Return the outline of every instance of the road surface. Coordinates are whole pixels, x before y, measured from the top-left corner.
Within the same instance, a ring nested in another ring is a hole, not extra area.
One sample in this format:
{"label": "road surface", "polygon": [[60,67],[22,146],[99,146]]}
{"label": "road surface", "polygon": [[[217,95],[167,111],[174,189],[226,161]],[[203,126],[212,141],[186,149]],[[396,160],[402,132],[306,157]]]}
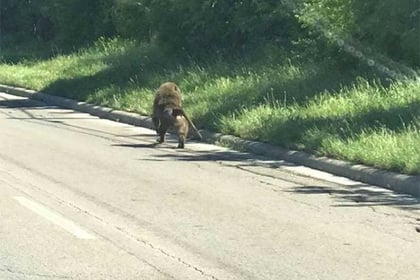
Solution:
{"label": "road surface", "polygon": [[167,144],[155,146],[155,131],[101,119],[82,113],[46,105],[35,101],[0,93],[0,279],[214,279],[418,279],[420,271],[420,234],[415,230],[420,224],[419,201],[413,198],[281,161],[275,161],[206,144],[188,142],[185,150],[176,149],[176,139],[171,138]]}

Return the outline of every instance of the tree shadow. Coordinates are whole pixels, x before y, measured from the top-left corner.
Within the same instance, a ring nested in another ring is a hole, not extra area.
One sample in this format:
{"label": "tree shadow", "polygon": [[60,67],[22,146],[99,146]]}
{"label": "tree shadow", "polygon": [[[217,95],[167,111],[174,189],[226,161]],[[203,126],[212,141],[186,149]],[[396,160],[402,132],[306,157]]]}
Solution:
{"label": "tree shadow", "polygon": [[[84,101],[94,93],[102,89],[108,88],[112,86],[117,88],[118,92],[113,91],[111,94],[116,95],[123,95],[126,89],[130,89],[134,87],[142,88],[146,88],[150,85],[154,88],[158,86],[152,78],[157,73],[165,73],[173,71],[181,66],[181,59],[174,57],[163,59],[154,46],[147,47],[131,46],[121,53],[114,53],[95,59],[88,57],[84,57],[78,58],[77,64],[68,65],[68,69],[63,69],[62,71],[74,70],[79,65],[89,65],[95,62],[100,61],[107,66],[93,75],[88,75],[71,78],[67,78],[59,79],[44,87],[41,91],[54,95],[58,95]],[[138,84],[141,79],[142,85]]]}
{"label": "tree shadow", "polygon": [[232,151],[214,151],[212,152],[194,152],[194,154],[172,154],[158,155],[155,157],[159,158],[170,159],[178,161],[198,162],[201,161],[241,161],[249,159],[253,157],[244,153],[239,153]]}
{"label": "tree shadow", "polygon": [[420,200],[410,195],[397,193],[387,189],[360,184],[360,185],[334,187],[322,186],[300,186],[289,189],[288,191],[293,193],[309,195],[319,195],[326,194],[332,196],[339,203],[332,206],[334,207],[358,207],[381,206],[392,206],[409,210],[420,210]]}
{"label": "tree shadow", "polygon": [[[34,110],[55,109],[59,107],[52,105],[48,105],[39,101],[31,99],[14,99],[10,100],[0,100],[0,108],[10,108],[17,109],[25,114],[28,117],[8,117],[8,119],[13,119],[22,120],[31,119],[44,120],[50,122],[57,122],[61,123],[62,122],[57,120],[73,120],[88,119],[92,119],[89,117],[38,117],[29,112],[28,110]],[[69,114],[74,112],[55,112],[55,114]]]}
{"label": "tree shadow", "polygon": [[134,138],[139,137],[149,137],[158,138],[158,135],[155,133],[138,133],[140,134],[125,135],[121,135],[119,136],[126,137]]}
{"label": "tree shadow", "polygon": [[[294,143],[300,143],[304,145],[304,149],[309,150],[315,150],[321,146],[326,134],[334,135],[344,139],[348,139],[365,131],[384,128],[396,132],[406,130],[407,124],[414,123],[420,115],[420,101],[416,101],[409,104],[394,106],[388,109],[383,108],[371,109],[370,111],[348,116],[338,117],[299,118],[283,120],[268,120],[267,125],[273,129],[267,131],[266,139],[274,139],[273,143],[289,147],[298,148],[293,146]],[[315,129],[320,131],[319,135],[308,138],[308,131]]]}
{"label": "tree shadow", "polygon": [[[45,109],[58,108],[55,106],[50,106],[42,102],[30,99],[11,99],[13,100],[3,99],[5,100],[0,100],[0,108],[10,108],[17,109],[26,115],[28,117],[17,118],[15,119],[20,119],[24,118],[31,119],[37,119],[37,117],[28,111],[29,109],[34,110],[40,110]],[[9,117],[10,120],[13,117]]]}
{"label": "tree shadow", "polygon": [[[42,91],[52,94],[85,101],[95,93],[103,89],[108,89],[102,94],[109,95],[105,98],[112,101],[112,97],[116,95],[122,96],[130,90],[138,90],[146,88],[157,88],[162,81],[155,81],[159,77],[181,81],[199,68],[208,69],[207,75],[215,79],[234,78],[247,69],[252,72],[263,75],[266,70],[265,65],[271,65],[271,72],[275,73],[286,65],[283,61],[269,61],[255,65],[238,62],[231,58],[209,57],[203,62],[192,61],[188,56],[182,55],[176,57],[163,54],[156,46],[130,46],[124,52],[111,54],[96,59],[107,65],[104,69],[92,75],[58,79],[42,89]],[[207,103],[211,105],[211,110],[202,111],[195,119],[199,125],[214,128],[220,116],[232,113],[240,108],[257,106],[266,103],[268,97],[274,100],[284,100],[286,95],[288,103],[304,104],[312,97],[321,93],[338,91],[341,87],[352,85],[361,75],[369,80],[378,79],[375,75],[368,71],[358,72],[355,67],[342,70],[338,64],[330,63],[323,63],[318,66],[319,68],[307,70],[305,65],[300,66],[303,74],[287,80],[280,79],[275,75],[267,80],[256,81],[250,85],[241,85],[237,88],[228,89],[221,95],[217,94],[204,97]],[[80,65],[92,65],[92,57],[81,57],[76,64],[69,65],[69,70],[64,69],[61,71],[78,71],[74,68]],[[189,89],[202,88],[204,81],[200,78],[193,77],[187,82]],[[186,89],[184,99],[188,112],[188,105],[195,102],[196,96],[190,96]],[[337,74],[331,76],[332,71]]]}
{"label": "tree shadow", "polygon": [[36,100],[28,99],[13,99],[9,100],[7,99],[3,99],[5,100],[0,100],[0,107],[5,108],[27,109],[35,109],[40,108],[38,109],[51,108],[56,108],[56,106],[51,106]]}
{"label": "tree shadow", "polygon": [[[277,104],[294,105],[304,105],[314,97],[320,94],[334,94],[339,91],[344,87],[352,87],[362,76],[367,82],[380,81],[384,87],[389,87],[389,81],[384,79],[384,77],[370,69],[362,69],[361,67],[351,66],[345,68],[335,63],[321,63],[315,67],[311,65],[299,65],[301,74],[289,79],[283,79],[277,75],[275,69],[278,68],[278,71],[284,71],[284,64],[273,65],[271,70],[264,69],[264,67],[256,67],[255,70],[253,65],[237,65],[232,67],[232,78],[235,78],[239,69],[249,69],[253,72],[264,75],[266,71],[273,71],[274,74],[270,74],[268,79],[258,79],[250,83],[239,83],[236,87],[228,88],[221,94],[210,95],[207,102],[211,105],[211,110],[204,112],[194,119],[205,124],[210,125],[218,123],[220,115],[230,115],[243,108],[252,108],[272,102]],[[230,77],[229,73],[223,72],[211,74],[214,79]],[[274,62],[267,62],[268,66]],[[188,98],[185,103],[189,104]],[[307,67],[312,69],[304,69]]]}
{"label": "tree shadow", "polygon": [[39,61],[51,59],[59,55],[71,54],[75,50],[67,50],[67,51],[60,49],[59,51],[56,46],[46,43],[41,43],[37,42],[28,44],[15,46],[7,46],[3,48],[0,57],[0,62],[8,64],[19,64],[21,63],[26,64],[30,64],[39,62]]}
{"label": "tree shadow", "polygon": [[154,148],[158,147],[159,143],[155,142],[156,143],[139,144],[114,144],[111,146],[115,147],[119,147],[136,148]]}
{"label": "tree shadow", "polygon": [[[420,199],[407,194],[398,193],[392,190],[361,183],[347,186],[339,184],[335,186],[326,182],[325,185],[301,185],[284,191],[304,195],[330,195],[338,203],[334,203],[333,207],[358,207],[381,206],[391,206],[401,208],[408,210],[420,210]],[[253,154],[239,152],[226,150],[226,151],[213,150],[207,151],[195,151],[192,153],[183,153],[181,149],[179,153],[168,153],[155,155],[151,158],[145,159],[148,161],[166,161],[205,162],[229,162],[236,163],[232,166],[247,167],[264,167],[272,169],[277,169],[283,167],[296,166],[296,164],[283,161],[275,160],[262,156],[257,156]],[[121,145],[137,149],[138,145]],[[140,145],[140,147],[151,147],[150,143],[149,145]]]}
{"label": "tree shadow", "polygon": [[[420,198],[407,194],[400,193],[384,188],[361,183],[348,185],[328,183],[326,180],[325,184],[315,185],[300,185],[284,191],[305,195],[320,195],[324,194],[329,195],[337,201],[332,207],[390,206],[412,210],[420,210]],[[261,156],[249,153],[230,150],[224,150],[216,149],[201,151],[193,150],[189,150],[187,144],[186,149],[177,149],[174,145],[172,148],[180,151],[175,153],[171,152],[157,154],[150,158],[140,160],[161,162],[162,161],[201,162],[222,162],[226,164],[232,163],[232,166],[243,168],[246,167],[262,167],[272,169],[278,169],[284,167],[297,166],[294,163],[278,160],[265,156]],[[149,143],[147,144],[119,144],[114,146],[133,148],[160,148],[159,144],[155,143]],[[297,176],[302,176],[306,178],[303,182],[306,182],[308,178],[303,175],[294,174]],[[165,145],[161,151],[163,151],[169,147]]]}
{"label": "tree shadow", "polygon": [[[154,155],[154,157],[157,161],[166,160],[192,162],[213,162],[217,161],[232,162],[243,162],[242,166],[261,166],[262,163],[265,167],[276,168],[282,166],[295,166],[295,164],[282,161],[276,161],[274,164],[273,160],[266,157],[244,152],[240,152],[232,150],[219,150],[219,149],[200,151],[188,149],[188,142],[185,149],[179,149],[174,146],[169,146],[169,148],[173,148],[181,152],[179,153],[167,153]],[[161,147],[167,149],[167,145],[159,146],[162,144],[130,144],[126,145],[117,145],[117,146],[133,148],[152,147]],[[172,141],[174,145],[177,142]]]}

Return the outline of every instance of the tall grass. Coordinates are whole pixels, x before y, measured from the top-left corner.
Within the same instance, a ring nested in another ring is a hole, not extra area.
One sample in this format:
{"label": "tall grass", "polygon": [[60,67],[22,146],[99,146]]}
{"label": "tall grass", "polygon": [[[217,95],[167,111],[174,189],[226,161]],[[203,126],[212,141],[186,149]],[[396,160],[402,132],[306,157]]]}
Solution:
{"label": "tall grass", "polygon": [[139,45],[132,41],[116,39],[112,40],[100,40],[91,47],[68,54],[56,54],[49,58],[27,58],[9,63],[5,57],[0,65],[0,82],[30,88],[128,111],[149,114],[154,90],[162,81],[173,80],[183,89],[185,108],[199,126],[249,139],[264,141],[290,148],[304,150],[317,154],[359,162],[382,168],[410,174],[420,174],[420,83],[416,81],[383,81],[368,71],[352,68],[343,68],[332,60],[321,61],[316,63],[291,58],[285,51],[271,52],[264,60],[244,58],[225,60],[219,58],[199,63],[186,56],[172,57],[164,55],[152,44]]}

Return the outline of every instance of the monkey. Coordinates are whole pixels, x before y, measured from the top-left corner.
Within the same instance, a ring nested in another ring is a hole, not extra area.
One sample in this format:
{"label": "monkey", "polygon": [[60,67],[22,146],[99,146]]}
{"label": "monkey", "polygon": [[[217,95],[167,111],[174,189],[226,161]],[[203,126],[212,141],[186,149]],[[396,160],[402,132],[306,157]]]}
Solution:
{"label": "monkey", "polygon": [[201,140],[202,137],[192,121],[188,117],[182,108],[181,91],[179,87],[174,82],[165,82],[158,88],[155,94],[153,105],[152,120],[159,138],[157,140],[158,143],[163,143],[165,140],[165,135],[168,129],[173,128],[177,131],[178,139],[178,148],[184,148],[190,124]]}

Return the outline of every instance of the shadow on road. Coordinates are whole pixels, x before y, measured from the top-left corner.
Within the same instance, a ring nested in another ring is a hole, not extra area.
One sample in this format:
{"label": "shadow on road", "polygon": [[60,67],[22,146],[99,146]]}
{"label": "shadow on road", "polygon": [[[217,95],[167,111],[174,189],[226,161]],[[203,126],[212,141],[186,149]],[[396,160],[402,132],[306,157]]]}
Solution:
{"label": "shadow on road", "polygon": [[[298,186],[288,189],[281,188],[280,183],[276,192],[285,192],[294,193],[300,195],[329,195],[335,202],[332,207],[344,207],[379,206],[383,205],[392,206],[409,210],[420,210],[420,200],[410,195],[397,193],[393,191],[380,187],[370,186],[366,184],[346,185],[323,181],[319,179],[308,178],[306,175],[292,174],[292,176],[305,178],[307,179],[294,181]],[[157,154],[150,158],[139,160],[152,161],[174,161],[197,162],[212,162],[219,161],[224,163],[233,162],[238,162],[231,166],[240,167],[254,167],[261,166],[272,169],[277,169],[286,166],[296,166],[296,164],[291,163],[280,160],[275,160],[253,154],[227,150],[221,151],[217,149],[202,151],[191,151],[187,149],[183,150],[176,152]],[[169,145],[160,145],[156,143],[148,144],[118,144],[113,146],[133,148],[157,148],[161,147],[163,151],[169,148],[177,149]],[[316,185],[305,185],[304,181],[308,182],[319,181],[320,183]],[[279,179],[284,180],[281,176]]]}
{"label": "shadow on road", "polygon": [[114,144],[111,146],[116,147],[120,147],[137,148],[153,148],[159,145],[160,144],[156,142],[156,143],[139,144]]}
{"label": "shadow on road", "polygon": [[[346,185],[332,183],[306,177],[304,175],[292,174],[297,177],[304,176],[307,182],[312,181],[321,181],[316,185],[307,185],[303,184],[286,190],[279,185],[278,191],[293,193],[300,195],[329,195],[335,202],[332,207],[350,207],[391,206],[401,208],[408,210],[420,210],[420,200],[410,195],[397,193],[393,191],[380,187],[370,186],[366,184]],[[283,166],[296,166],[295,164],[279,160],[274,160],[258,156],[252,154],[233,151],[221,151],[217,150],[203,151],[196,151],[184,153],[182,149],[180,153],[167,153],[154,155],[152,159],[146,159],[149,161],[170,161],[205,162],[212,161],[235,162],[241,162],[240,167],[262,166],[273,169],[279,168]],[[140,144],[140,147],[156,147],[156,144],[152,145],[144,145]],[[131,147],[138,147],[138,145],[124,145]],[[279,179],[283,180],[280,176]]]}
{"label": "shadow on road", "polygon": [[[38,101],[30,99],[14,99],[10,100],[6,99],[2,99],[1,101],[0,99],[0,108],[10,108],[17,109],[26,115],[28,119],[38,119],[34,115],[27,111],[30,109],[31,110],[47,109],[56,108],[55,106],[50,106]],[[9,117],[12,118],[14,117]]]}
{"label": "shadow on road", "polygon": [[409,210],[420,210],[420,203],[419,199],[409,195],[397,193],[383,188],[370,186],[363,184],[358,185],[330,187],[324,186],[301,186],[288,190],[291,192],[299,194],[310,195],[328,194],[341,203],[333,206],[336,207],[348,207],[371,206],[383,206],[387,205],[402,208]]}
{"label": "shadow on road", "polygon": [[186,151],[187,153],[182,152],[182,149],[180,153],[172,154],[174,153],[156,155],[155,157],[159,159],[163,159],[179,161],[197,162],[202,161],[230,161],[232,162],[243,161],[249,165],[258,165],[257,162],[262,163],[266,166],[272,167],[287,166],[295,166],[295,164],[282,161],[274,161],[268,158],[249,153],[230,150],[221,151],[216,149],[215,150],[199,151],[191,151],[187,149]]}
{"label": "shadow on road", "polygon": [[38,108],[42,109],[47,108],[55,108],[55,106],[50,106],[38,101],[30,99],[15,99],[11,100],[3,99],[4,100],[0,100],[0,107],[4,108],[8,108],[27,109],[34,109]]}
{"label": "shadow on road", "polygon": [[[21,116],[15,117],[7,113],[5,113],[8,117],[8,119],[17,120],[35,120],[44,121],[48,123],[58,123],[62,124],[63,122],[59,120],[70,120],[91,119],[91,117],[51,117],[40,115],[36,116],[35,114],[31,113],[31,111],[39,110],[52,109],[59,109],[59,107],[52,105],[48,105],[40,101],[35,100],[31,99],[13,99],[9,100],[5,99],[0,101],[0,108],[7,108],[16,109],[23,113],[26,116]],[[75,112],[70,111],[68,112],[60,112],[60,114],[70,114]]]}

